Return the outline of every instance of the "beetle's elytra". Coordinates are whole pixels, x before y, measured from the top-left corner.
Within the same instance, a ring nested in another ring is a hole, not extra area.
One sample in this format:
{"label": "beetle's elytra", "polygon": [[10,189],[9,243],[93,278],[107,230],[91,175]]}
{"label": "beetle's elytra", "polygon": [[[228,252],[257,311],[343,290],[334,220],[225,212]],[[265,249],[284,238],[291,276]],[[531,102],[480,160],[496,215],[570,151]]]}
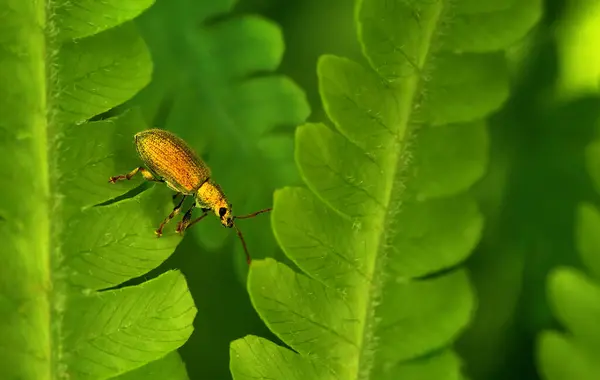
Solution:
{"label": "beetle's elytra", "polygon": [[[233,216],[232,207],[219,185],[212,180],[210,169],[185,141],[172,133],[162,129],[150,129],[137,133],[134,138],[137,151],[146,168],[139,166],[127,174],[110,177],[109,182],[114,183],[120,180],[129,180],[139,171],[146,180],[166,183],[168,187],[176,191],[173,198],[182,195],[182,199],[168,216],[161,223],[155,233],[160,238],[164,226],[180,212],[184,201],[189,196],[193,196],[196,200],[187,211],[177,226],[177,232],[181,234],[192,225],[203,219],[212,210],[219,218],[222,225],[228,228],[235,227],[238,236],[242,243],[249,264],[251,260],[241,232],[234,223],[234,219],[246,219],[272,210],[268,208],[245,216]],[[192,212],[195,207],[200,208],[204,214],[192,221]]]}
{"label": "beetle's elytra", "polygon": [[141,159],[150,170],[165,180],[168,186],[174,190],[184,194],[192,194],[196,191],[210,178],[211,174],[210,170],[188,145],[185,141],[174,135],[166,131],[158,129],[151,129],[136,134],[134,138],[137,151]]}

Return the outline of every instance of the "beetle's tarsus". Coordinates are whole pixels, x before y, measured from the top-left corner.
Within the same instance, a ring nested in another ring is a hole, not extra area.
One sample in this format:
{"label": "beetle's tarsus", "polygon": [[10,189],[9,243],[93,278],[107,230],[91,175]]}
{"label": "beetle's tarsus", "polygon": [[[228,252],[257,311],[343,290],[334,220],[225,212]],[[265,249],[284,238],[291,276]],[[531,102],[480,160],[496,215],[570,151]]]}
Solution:
{"label": "beetle's tarsus", "polygon": [[158,233],[162,234],[162,230],[167,223],[168,223],[179,213],[182,206],[187,196],[185,195],[184,195],[179,203],[172,211],[161,223],[157,231],[157,235]]}
{"label": "beetle's tarsus", "polygon": [[109,178],[109,183],[115,183],[121,179],[123,179],[127,177],[125,176],[114,176]]}
{"label": "beetle's tarsus", "polygon": [[179,222],[178,223],[176,228],[176,232],[178,233],[181,233],[182,229],[181,227],[182,223],[181,221]]}
{"label": "beetle's tarsus", "polygon": [[109,183],[114,183],[120,180],[125,180],[123,179],[129,180],[139,172],[140,172],[145,179],[149,181],[161,182],[165,182],[163,180],[159,178],[155,178],[148,170],[140,166],[132,170],[132,171],[125,175],[114,176],[109,178]]}

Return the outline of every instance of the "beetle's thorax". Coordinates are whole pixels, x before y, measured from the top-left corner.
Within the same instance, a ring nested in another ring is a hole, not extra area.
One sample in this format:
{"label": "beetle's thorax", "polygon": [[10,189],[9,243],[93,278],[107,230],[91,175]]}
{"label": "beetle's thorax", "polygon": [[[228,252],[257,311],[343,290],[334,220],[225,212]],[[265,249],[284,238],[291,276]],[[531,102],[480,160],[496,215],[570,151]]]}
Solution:
{"label": "beetle's thorax", "polygon": [[233,225],[233,221],[232,208],[221,188],[213,181],[209,179],[201,185],[196,194],[197,202],[200,207],[210,207],[225,227],[231,228]]}

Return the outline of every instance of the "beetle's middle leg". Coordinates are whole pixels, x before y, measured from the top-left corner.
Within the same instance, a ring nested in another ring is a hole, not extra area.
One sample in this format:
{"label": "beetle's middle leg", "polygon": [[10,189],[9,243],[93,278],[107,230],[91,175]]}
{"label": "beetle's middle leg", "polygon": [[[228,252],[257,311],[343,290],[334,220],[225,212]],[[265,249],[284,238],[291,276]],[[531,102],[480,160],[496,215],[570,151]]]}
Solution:
{"label": "beetle's middle leg", "polygon": [[149,181],[160,182],[164,182],[164,180],[162,179],[155,178],[151,172],[146,169],[142,167],[137,167],[129,173],[125,175],[121,175],[115,176],[110,177],[109,180],[110,183],[115,183],[120,180],[130,180],[133,176],[139,172],[141,173],[144,178],[145,179]]}
{"label": "beetle's middle leg", "polygon": [[188,195],[184,195],[181,200],[178,204],[172,211],[161,223],[158,228],[155,232],[158,237],[162,236],[162,231],[165,225],[177,215],[180,211],[184,202]]}
{"label": "beetle's middle leg", "polygon": [[[192,212],[196,205],[194,203],[190,208],[184,215],[184,216],[177,226],[177,232],[182,235],[184,231],[193,223],[191,222]],[[201,208],[203,214],[199,219],[203,218],[207,215],[210,208]]]}

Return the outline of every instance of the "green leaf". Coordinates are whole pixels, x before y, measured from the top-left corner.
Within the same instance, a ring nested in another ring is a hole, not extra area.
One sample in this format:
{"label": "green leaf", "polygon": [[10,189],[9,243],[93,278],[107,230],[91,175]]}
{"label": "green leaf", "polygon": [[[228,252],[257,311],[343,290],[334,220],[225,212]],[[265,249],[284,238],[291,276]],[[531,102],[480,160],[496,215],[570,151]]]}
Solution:
{"label": "green leaf", "polygon": [[[260,379],[272,377],[293,380],[316,379],[326,379],[322,376],[324,369],[319,367],[315,363],[306,361],[289,349],[278,346],[267,340],[256,336],[249,336],[232,342],[230,352],[232,372],[236,374],[236,378],[243,379]],[[279,367],[278,363],[286,363],[287,365]]]}
{"label": "green leaf", "polygon": [[[507,8],[504,0],[484,8],[477,2],[464,0],[451,7],[444,1],[412,1],[358,0],[356,14],[359,40],[370,69],[344,58],[327,55],[320,58],[317,69],[322,100],[333,127],[320,123],[305,124],[296,130],[296,162],[307,188],[288,187],[275,191],[272,225],[279,244],[301,273],[271,259],[253,262],[247,284],[254,307],[270,329],[296,353],[252,336],[232,342],[231,369],[235,379],[273,379],[300,378],[309,374],[318,379],[462,379],[461,362],[451,346],[470,321],[476,304],[467,274],[460,266],[478,244],[483,227],[483,218],[469,190],[483,175],[487,167],[488,135],[484,118],[501,107],[508,95],[507,65],[502,50],[531,29],[540,14],[539,1]],[[467,35],[467,23],[453,29],[453,20],[488,11],[504,22],[487,25],[487,33],[476,34],[484,26],[476,22]],[[506,33],[503,29],[517,19],[516,32]]]}
{"label": "green leaf", "polygon": [[138,380],[155,379],[178,380],[187,380],[188,378],[184,364],[177,352],[171,352],[162,358],[137,369],[116,377],[112,380]]}
{"label": "green leaf", "polygon": [[[100,3],[93,0],[79,0],[77,3],[62,1],[56,5],[53,21],[55,23],[56,31],[60,40],[67,40],[75,38],[81,38],[94,35],[133,19],[152,5],[154,0],[105,0]],[[107,12],[107,8],[112,10]]]}
{"label": "green leaf", "polygon": [[600,318],[600,246],[597,235],[600,228],[600,212],[592,204],[582,203],[578,209],[576,230],[577,246],[584,265],[589,269],[590,276],[573,268],[564,267],[554,269],[548,277],[548,297],[555,316],[566,329],[567,333],[545,331],[540,334],[538,341],[538,360],[540,369],[545,378],[550,380],[567,378],[588,379],[596,379],[600,374],[600,367],[595,359],[600,351],[600,327],[597,322]]}
{"label": "green leaf", "polygon": [[[280,28],[271,21],[252,15],[229,15],[236,1],[202,2],[183,0],[158,0],[156,5],[139,19],[139,24],[155,58],[156,66],[153,83],[138,96],[135,104],[140,104],[148,121],[177,133],[195,148],[212,169],[213,178],[220,184],[239,216],[270,207],[272,191],[277,187],[299,181],[292,157],[293,138],[291,126],[304,122],[310,110],[302,90],[287,77],[272,73],[280,64],[285,49]],[[254,220],[239,222],[253,257],[273,256],[276,248],[268,217],[262,216]],[[226,238],[235,238],[231,231],[223,228],[216,218],[210,218],[190,230],[203,247],[214,250],[222,246]],[[243,260],[242,245],[236,242],[236,259]]]}
{"label": "green leaf", "polygon": [[89,121],[92,117],[111,109],[133,96],[150,81],[152,63],[144,43],[129,20],[150,5],[149,1],[90,2],[41,2],[0,0],[0,78],[2,119],[0,123],[0,176],[11,179],[12,185],[0,198],[0,239],[4,245],[0,254],[6,264],[0,271],[0,365],[3,378],[28,380],[63,379],[108,379],[117,376],[165,379],[163,370],[171,367],[172,379],[187,379],[175,350],[190,336],[196,310],[182,274],[177,271],[168,272],[140,285],[114,288],[125,281],[145,274],[156,267],[172,253],[180,239],[173,234],[157,240],[152,232],[172,207],[166,188],[153,188],[121,201],[114,200],[140,184],[140,178],[128,183],[108,184],[108,178],[131,170],[140,164],[135,154],[132,135],[146,127],[139,113],[132,111],[102,121]]}
{"label": "green leaf", "polygon": [[171,271],[141,285],[119,289],[107,294],[103,292],[92,295],[83,295],[71,297],[70,311],[65,316],[63,332],[65,348],[63,354],[71,376],[83,378],[107,378],[119,373],[124,373],[123,369],[136,368],[149,361],[159,359],[167,353],[176,349],[186,341],[192,331],[191,320],[196,312],[183,277],[178,271]]}
{"label": "green leaf", "polygon": [[83,121],[108,110],[127,100],[148,83],[151,73],[150,57],[144,43],[130,22],[117,27],[81,40],[76,40],[65,41],[61,46],[56,58],[57,71],[56,98],[52,99],[56,104],[56,110],[57,114],[56,123],[65,124]]}
{"label": "green leaf", "polygon": [[543,331],[539,337],[539,353],[542,363],[542,377],[549,379],[578,379],[585,380],[597,379],[600,374],[597,364],[597,356],[593,352],[580,345],[578,341],[558,332],[552,331]]}
{"label": "green leaf", "polygon": [[600,214],[596,207],[585,203],[580,206],[578,213],[578,226],[576,230],[576,239],[577,247],[584,265],[588,268],[594,278],[600,278],[600,237],[597,233],[600,223]]}

